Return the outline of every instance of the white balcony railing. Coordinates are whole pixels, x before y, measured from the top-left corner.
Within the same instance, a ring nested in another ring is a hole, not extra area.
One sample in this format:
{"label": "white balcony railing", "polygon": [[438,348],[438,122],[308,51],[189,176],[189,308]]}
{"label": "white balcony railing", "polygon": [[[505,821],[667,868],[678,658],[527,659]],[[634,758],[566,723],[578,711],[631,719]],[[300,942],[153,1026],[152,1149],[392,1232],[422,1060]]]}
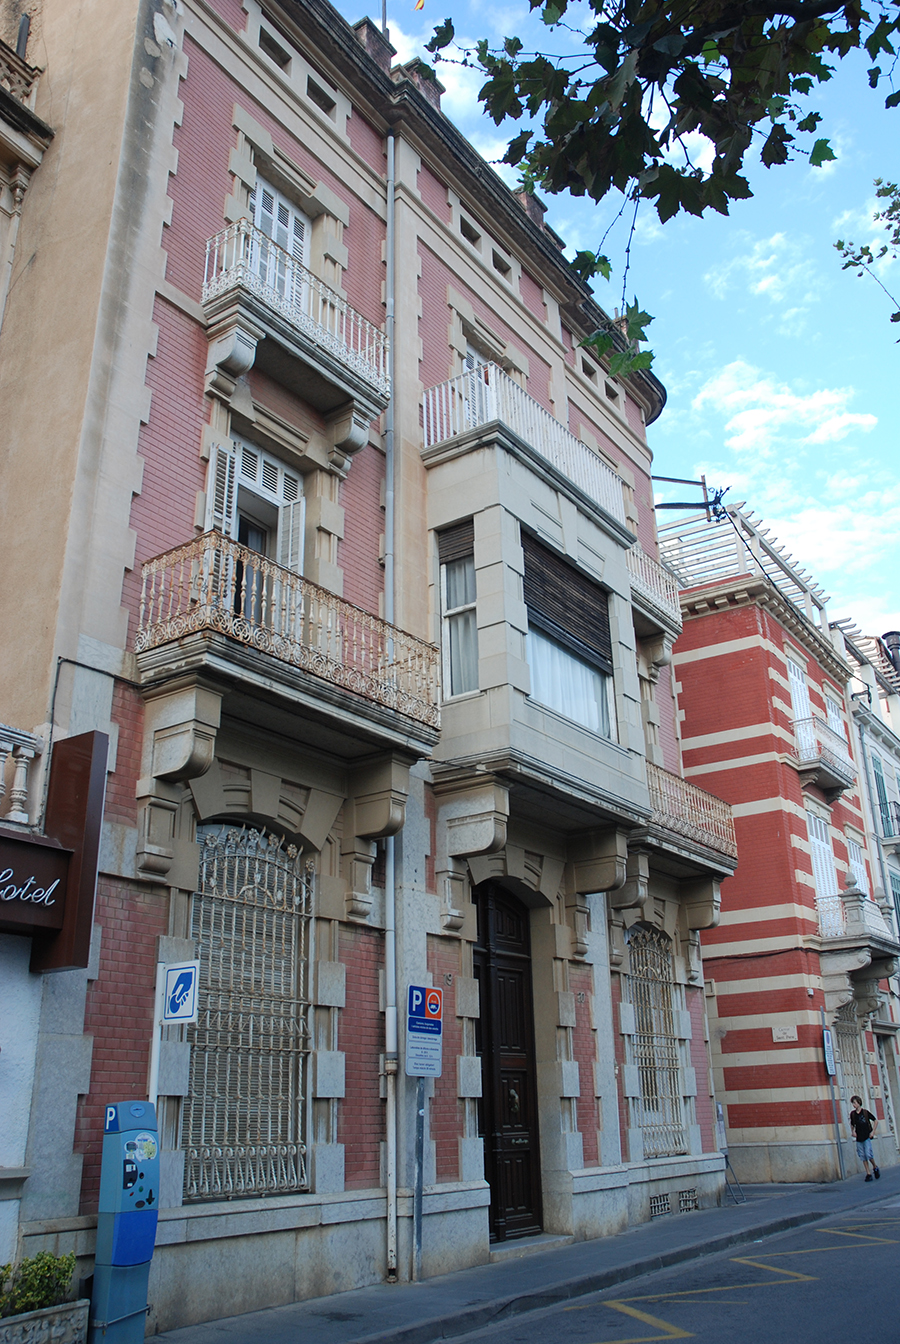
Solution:
{"label": "white balcony railing", "polygon": [[207,241],[203,296],[204,304],[238,287],[249,291],[386,395],[390,394],[387,339],[385,334],[360,314],[350,304],[244,217]]}
{"label": "white balcony railing", "polygon": [[677,579],[667,569],[648,555],[638,546],[634,546],[626,553],[632,589],[658,609],[664,612],[680,630],[683,624]]}
{"label": "white balcony railing", "polygon": [[731,805],[676,775],[648,761],[647,774],[654,823],[686,838],[714,849],[734,859],[738,853]]}
{"label": "white balcony railing", "polygon": [[284,567],[214,531],[144,563],[138,635],[134,647],[138,654],[203,630],[218,633],[432,727],[439,726],[439,657],[437,648],[368,613]]}
{"label": "white balcony railing", "polygon": [[[30,776],[35,759],[42,754],[44,747],[43,739],[30,733],[0,723],[0,807],[8,794],[10,807],[0,818],[4,822],[29,825],[33,802]],[[7,790],[7,777],[9,773],[9,785]]]}
{"label": "white balcony railing", "polygon": [[601,458],[557,420],[495,364],[486,363],[425,391],[423,400],[424,448],[428,448],[470,430],[494,421],[501,421],[522,440],[624,526],[625,514],[621,479]]}
{"label": "white balcony railing", "polygon": [[797,759],[802,764],[822,761],[850,784],[855,779],[857,771],[844,738],[817,716],[810,716],[793,721]]}

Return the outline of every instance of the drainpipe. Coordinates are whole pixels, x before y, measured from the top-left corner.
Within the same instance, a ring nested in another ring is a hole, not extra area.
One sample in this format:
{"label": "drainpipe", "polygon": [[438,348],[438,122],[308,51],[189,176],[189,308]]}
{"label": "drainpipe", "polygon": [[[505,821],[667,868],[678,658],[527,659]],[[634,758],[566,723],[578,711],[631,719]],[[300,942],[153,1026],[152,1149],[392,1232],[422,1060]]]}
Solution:
{"label": "drainpipe", "polygon": [[[396,864],[395,837],[389,836],[386,840],[385,890],[385,965],[384,988],[385,1010],[386,1154],[386,1245],[387,1281],[397,1282],[397,1109],[398,1049],[396,940]],[[385,533],[384,556],[384,618],[393,625],[395,613],[394,588],[394,397],[395,203],[395,140],[392,128],[387,134],[386,261],[386,333],[388,345],[388,365],[391,395],[385,415]]]}

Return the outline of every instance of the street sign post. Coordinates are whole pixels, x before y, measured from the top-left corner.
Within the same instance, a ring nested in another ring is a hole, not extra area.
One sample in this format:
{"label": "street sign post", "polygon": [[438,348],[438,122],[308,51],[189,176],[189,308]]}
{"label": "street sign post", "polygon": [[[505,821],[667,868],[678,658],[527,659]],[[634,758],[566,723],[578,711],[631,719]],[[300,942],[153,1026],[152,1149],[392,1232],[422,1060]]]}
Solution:
{"label": "street sign post", "polygon": [[149,1100],[155,1107],[158,1099],[158,1085],[162,1027],[195,1023],[198,1019],[199,960],[192,960],[176,963],[158,962],[154,1003],[153,1035],[151,1041],[148,1093]]}
{"label": "street sign post", "polygon": [[425,1079],[440,1077],[442,1070],[442,1028],[443,990],[433,987],[409,985],[408,991],[406,1054],[406,1075],[417,1078],[413,1223],[413,1280],[418,1281],[421,1277],[424,1160]]}

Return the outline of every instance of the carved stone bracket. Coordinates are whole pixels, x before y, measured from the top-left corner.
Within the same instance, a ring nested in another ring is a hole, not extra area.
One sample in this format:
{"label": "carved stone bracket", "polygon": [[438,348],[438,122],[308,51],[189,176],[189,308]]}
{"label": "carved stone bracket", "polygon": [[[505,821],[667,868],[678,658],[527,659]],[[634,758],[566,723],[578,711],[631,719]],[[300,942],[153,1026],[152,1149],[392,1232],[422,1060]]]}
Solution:
{"label": "carved stone bracket", "polygon": [[175,817],[181,796],[180,783],[204,775],[214,760],[216,737],[220,721],[222,694],[193,676],[166,683],[164,688],[145,692],[145,717],[141,775],[136,788],[140,818],[137,860],[139,870],[161,879],[168,873],[174,858]]}
{"label": "carved stone bracket", "polygon": [[235,393],[238,380],[249,371],[255,362],[258,343],[264,335],[263,329],[255,324],[239,308],[224,316],[208,333],[210,342],[206,373],[206,389],[208,393],[226,402],[230,402]]}
{"label": "carved stone bracket", "polygon": [[392,755],[365,762],[353,772],[349,794],[344,807],[344,824],[341,848],[343,875],[347,884],[346,909],[348,918],[366,922],[372,911],[371,875],[376,853],[376,839],[396,834],[403,826],[409,787],[409,760]]}
{"label": "carved stone bracket", "polygon": [[716,927],[719,922],[721,907],[721,891],[719,881],[712,877],[704,877],[682,881],[679,885],[680,902],[685,911],[687,925],[690,930],[698,930]]}
{"label": "carved stone bracket", "polygon": [[327,417],[330,429],[332,442],[329,452],[329,460],[335,472],[343,477],[349,470],[351,457],[368,443],[372,421],[376,416],[372,406],[366,406],[354,400],[349,402]]}
{"label": "carved stone bracket", "polygon": [[508,789],[489,775],[476,775],[464,779],[437,783],[435,789],[438,805],[437,846],[437,865],[443,872],[451,869],[450,859],[498,853],[506,844],[509,809]]}
{"label": "carved stone bracket", "polygon": [[566,906],[573,930],[573,952],[576,957],[586,957],[588,950],[587,936],[590,926],[589,895],[603,891],[609,892],[612,904],[627,882],[629,858],[626,833],[612,827],[572,836],[568,842],[565,874]]}
{"label": "carved stone bracket", "polygon": [[648,679],[655,684],[658,680],[662,667],[670,664],[672,659],[674,643],[672,636],[666,633],[661,633],[652,638],[642,640],[641,645],[642,653],[646,659]]}

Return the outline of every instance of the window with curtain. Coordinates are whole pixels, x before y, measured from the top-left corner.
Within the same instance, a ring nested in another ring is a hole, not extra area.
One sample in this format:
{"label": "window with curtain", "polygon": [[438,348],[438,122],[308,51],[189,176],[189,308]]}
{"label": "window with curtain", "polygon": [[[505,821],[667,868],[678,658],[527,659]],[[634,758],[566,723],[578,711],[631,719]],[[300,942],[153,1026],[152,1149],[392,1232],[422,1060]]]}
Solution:
{"label": "window with curtain", "polygon": [[524,593],[528,614],[527,655],[531,677],[531,698],[601,736],[614,737],[614,720],[612,710],[612,653],[607,592],[528,533],[522,532],[522,542],[525,562]]}
{"label": "window with curtain", "polygon": [[476,585],[474,559],[474,525],[471,519],[438,534],[441,579],[443,664],[443,678],[445,698],[478,690],[478,647],[476,609]]}

